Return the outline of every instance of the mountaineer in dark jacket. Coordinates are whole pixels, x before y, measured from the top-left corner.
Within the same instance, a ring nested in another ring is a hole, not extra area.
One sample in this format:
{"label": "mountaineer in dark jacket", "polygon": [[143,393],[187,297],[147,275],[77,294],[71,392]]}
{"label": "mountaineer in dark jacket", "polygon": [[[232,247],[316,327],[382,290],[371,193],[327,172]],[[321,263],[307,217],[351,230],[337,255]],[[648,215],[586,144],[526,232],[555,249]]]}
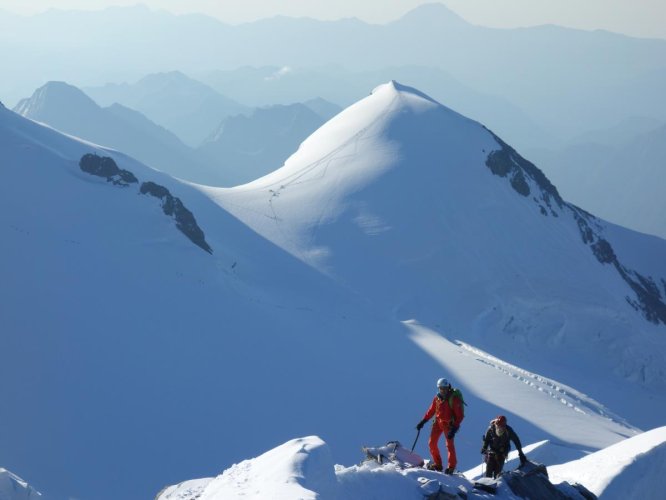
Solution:
{"label": "mountaineer in dark jacket", "polygon": [[513,441],[519,454],[521,465],[525,464],[527,460],[522,450],[522,446],[519,438],[513,429],[507,425],[507,421],[505,415],[501,415],[491,421],[483,439],[483,446],[480,452],[485,455],[486,471],[485,476],[495,478],[501,474],[503,467],[511,446],[510,441]]}

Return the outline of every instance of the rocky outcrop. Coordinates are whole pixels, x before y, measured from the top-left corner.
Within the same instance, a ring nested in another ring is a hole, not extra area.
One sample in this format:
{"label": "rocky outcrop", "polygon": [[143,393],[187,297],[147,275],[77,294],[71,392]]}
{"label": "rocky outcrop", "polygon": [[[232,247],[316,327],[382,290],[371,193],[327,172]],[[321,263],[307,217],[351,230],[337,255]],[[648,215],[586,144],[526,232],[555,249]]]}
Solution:
{"label": "rocky outcrop", "polygon": [[141,183],[140,192],[146,194],[159,198],[162,202],[162,207],[163,211],[166,215],[171,216],[175,219],[177,228],[195,244],[207,252],[212,254],[212,248],[206,243],[204,233],[198,225],[192,213],[183,204],[179,198],[172,196],[168,189],[151,181]]}
{"label": "rocky outcrop", "polygon": [[499,480],[505,483],[517,497],[528,499],[533,498],[543,500],[595,500],[598,498],[583,486],[577,483],[572,485],[566,482],[556,485],[554,485],[549,481],[547,469],[544,465],[528,462],[515,471],[504,472]]}
{"label": "rocky outcrop", "polygon": [[137,183],[138,179],[129,171],[119,168],[113,159],[109,157],[102,157],[95,154],[85,154],[80,160],[79,165],[82,171],[100,177],[104,178],[115,185],[126,187],[133,183]]}
{"label": "rocky outcrop", "polygon": [[554,209],[554,204],[561,208],[564,202],[554,185],[550,182],[543,172],[530,162],[521,157],[514,149],[488,130],[500,146],[500,149],[490,152],[486,160],[486,165],[494,175],[509,178],[512,188],[521,195],[527,197],[532,193],[527,179],[531,179],[536,185],[540,192],[534,193],[533,199],[539,205],[542,214],[546,215],[559,216]]}
{"label": "rocky outcrop", "polygon": [[[570,210],[582,236],[583,243],[589,246],[595,257],[600,263],[613,265],[619,274],[635,293],[636,298],[626,297],[627,301],[633,308],[642,313],[647,320],[654,323],[666,323],[666,304],[659,289],[654,280],[625,267],[617,257],[610,242],[603,238],[596,217],[573,205],[564,202],[555,187],[537,167],[520,156],[515,150],[489,131],[500,145],[500,149],[491,152],[486,159],[486,165],[494,175],[508,178],[513,189],[521,195],[526,197],[532,194],[534,201],[538,204],[543,215],[559,216],[556,208]],[[527,179],[531,179],[540,191],[533,194]]]}
{"label": "rocky outcrop", "polygon": [[[177,228],[192,242],[212,255],[212,249],[205,240],[205,234],[198,225],[194,216],[183,204],[179,198],[173,196],[165,187],[149,181],[142,183],[139,189],[141,194],[147,194],[159,198],[162,202],[162,209],[165,214],[175,219]],[[85,154],[80,160],[79,165],[82,171],[103,178],[117,186],[127,187],[131,184],[138,183],[138,179],[128,170],[120,169],[112,158],[99,156],[95,154]]]}
{"label": "rocky outcrop", "polygon": [[627,296],[626,300],[634,309],[642,313],[647,320],[656,324],[662,323],[666,325],[666,304],[658,285],[653,278],[644,276],[639,273],[624,266],[619,260],[610,242],[603,238],[594,228],[596,218],[590,214],[572,205],[569,205],[580,231],[583,243],[588,244],[599,263],[613,265],[624,281],[629,285],[636,295],[636,299]]}

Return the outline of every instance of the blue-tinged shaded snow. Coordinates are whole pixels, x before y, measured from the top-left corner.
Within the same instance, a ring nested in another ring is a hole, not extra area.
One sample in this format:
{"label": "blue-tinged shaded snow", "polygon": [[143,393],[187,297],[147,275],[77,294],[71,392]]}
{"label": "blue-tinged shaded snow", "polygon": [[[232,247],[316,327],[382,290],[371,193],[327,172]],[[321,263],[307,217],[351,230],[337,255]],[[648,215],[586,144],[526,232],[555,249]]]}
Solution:
{"label": "blue-tinged shaded snow", "polygon": [[[664,327],[650,323],[626,301],[634,293],[612,265],[600,263],[583,239],[570,209],[554,202],[543,216],[544,197],[535,179],[526,180],[534,196],[525,197],[485,165],[489,154],[502,146],[486,129],[406,87],[391,82],[331,120],[302,144],[282,169],[251,184],[228,190],[185,184],[121,154],[63,135],[0,107],[0,224],[4,231],[0,246],[0,308],[3,394],[0,463],[54,498],[146,499],[166,485],[197,477],[210,477],[297,436],[318,435],[328,446],[332,463],[355,464],[360,445],[377,445],[394,438],[409,443],[434,393],[436,379],[445,375],[465,392],[468,414],[457,437],[460,468],[477,465],[480,436],[493,416],[504,412],[526,445],[548,440],[566,461],[606,447],[656,425],[666,406],[664,386]],[[210,255],[183,236],[156,198],[140,194],[138,185],[120,187],[81,171],[78,164],[83,153],[109,156],[139,179],[163,185],[191,211],[213,251]],[[593,228],[617,246],[618,258],[642,272],[664,277],[664,241],[629,234],[656,259],[638,259],[622,233],[592,218]],[[427,456],[424,436],[416,450]]]}

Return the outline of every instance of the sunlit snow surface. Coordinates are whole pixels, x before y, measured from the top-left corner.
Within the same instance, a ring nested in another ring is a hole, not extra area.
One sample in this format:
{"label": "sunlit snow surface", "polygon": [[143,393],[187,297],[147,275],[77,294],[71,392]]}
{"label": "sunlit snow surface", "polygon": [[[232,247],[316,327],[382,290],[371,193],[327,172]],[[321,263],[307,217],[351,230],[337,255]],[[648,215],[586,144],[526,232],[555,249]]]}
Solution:
{"label": "sunlit snow surface", "polygon": [[[460,468],[479,464],[480,437],[492,417],[504,412],[525,444],[549,441],[539,448],[550,465],[566,462],[662,424],[666,409],[664,328],[649,323],[626,302],[632,292],[613,267],[597,262],[566,207],[544,217],[534,199],[523,197],[484,164],[489,153],[500,145],[487,130],[411,89],[390,82],[334,118],[302,144],[282,169],[250,184],[225,190],[194,186],[169,177],[115,151],[73,139],[0,108],[2,258],[0,262],[1,379],[9,381],[3,393],[0,463],[56,498],[147,499],[165,485],[212,474],[296,436],[318,435],[327,443],[334,463],[354,464],[361,445],[378,445],[393,439],[411,443],[440,376],[447,376],[465,393],[466,417],[457,437]],[[191,210],[214,252],[210,255],[190,242],[163,212],[158,200],[140,194],[137,187],[121,188],[79,170],[80,156],[93,152],[110,157],[141,180],[163,184]],[[647,275],[666,276],[666,242],[597,221],[623,261]],[[237,469],[220,488],[247,477],[245,469]],[[427,457],[427,440],[422,434],[415,450]],[[309,483],[294,479],[288,487],[307,489]],[[330,484],[331,474],[316,477],[317,484]],[[202,483],[187,483],[195,491]]]}
{"label": "sunlit snow surface", "polygon": [[[343,500],[422,500],[425,495],[440,491],[454,495],[459,492],[468,493],[467,498],[491,498],[510,499],[519,498],[500,480],[497,494],[491,495],[474,489],[474,480],[480,478],[480,467],[459,475],[450,476],[418,468],[402,470],[392,464],[380,465],[372,461],[349,467],[333,464],[327,444],[315,435],[290,441],[258,457],[234,465],[215,478],[190,481],[166,488],[156,500],[223,500],[240,498],[258,500],[267,498],[285,500],[298,499]],[[663,475],[666,471],[666,426],[626,440],[579,460],[548,468],[551,483],[558,484],[564,481],[581,484],[602,498],[615,499],[635,499],[660,498],[663,491]],[[537,462],[546,454],[547,443],[524,447],[528,458]],[[505,466],[505,471],[512,470],[517,464],[516,452],[512,452]]]}

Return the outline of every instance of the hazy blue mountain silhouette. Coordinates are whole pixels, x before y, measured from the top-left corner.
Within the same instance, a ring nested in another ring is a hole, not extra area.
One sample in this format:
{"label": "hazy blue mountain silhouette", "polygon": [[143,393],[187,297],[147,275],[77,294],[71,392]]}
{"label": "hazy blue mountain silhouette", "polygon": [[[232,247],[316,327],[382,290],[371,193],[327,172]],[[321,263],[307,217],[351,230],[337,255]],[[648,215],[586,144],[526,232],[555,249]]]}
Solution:
{"label": "hazy blue mountain silhouette", "polygon": [[150,121],[138,111],[132,110],[118,104],[105,108],[99,106],[81,90],[64,82],[49,82],[35,91],[32,96],[19,102],[14,110],[25,117],[45,123],[59,130],[95,143],[123,151],[151,166],[175,176],[191,179],[199,179],[202,166],[196,158],[195,152],[180,141],[174,134]]}
{"label": "hazy blue mountain silhouette", "polygon": [[[654,126],[648,131],[643,131],[652,121],[633,120],[606,130],[605,138],[600,132],[587,134],[580,141],[559,150],[533,150],[530,155],[548,174],[557,184],[565,198],[588,209],[609,221],[640,231],[666,238],[666,199],[663,195],[663,188],[666,184],[666,125]],[[618,134],[623,131],[627,132],[623,137]]]}
{"label": "hazy blue mountain silhouette", "polygon": [[315,97],[317,98],[310,99],[302,103],[309,108],[317,114],[326,120],[327,120],[338,114],[343,108],[320,97]]}
{"label": "hazy blue mountain silhouette", "polygon": [[249,108],[220,94],[208,86],[177,71],[147,75],[132,85],[127,83],[118,84],[108,83],[101,87],[92,87],[84,89],[88,95],[101,105],[106,106],[116,102],[139,111],[156,123],[175,133],[183,142],[193,147],[199,146],[224,117],[248,112]]}
{"label": "hazy blue mountain silhouette", "polygon": [[[175,68],[193,75],[222,68],[277,66],[297,68],[336,65],[356,71],[408,65],[439,67],[465,84],[487,94],[498,94],[523,110],[556,137],[563,139],[599,127],[599,123],[619,121],[627,116],[640,115],[666,120],[666,100],[661,98],[661,91],[666,85],[666,40],[634,38],[602,31],[592,32],[547,26],[519,29],[491,29],[468,24],[441,4],[430,4],[415,9],[396,21],[385,25],[370,24],[354,19],[327,21],[279,17],[233,26],[199,15],[175,16],[163,11],[152,11],[144,7],[114,8],[98,12],[49,11],[33,17],[15,19],[0,36],[0,52],[7,74],[14,74],[12,86],[49,79],[90,81],[92,73],[105,82],[142,76]],[[36,52],[29,50],[35,39],[48,41],[50,50]],[[86,72],[69,63],[75,57]]]}
{"label": "hazy blue mountain silhouette", "polygon": [[347,106],[366,95],[368,88],[372,88],[378,82],[396,79],[409,82],[455,110],[488,124],[519,147],[537,144],[549,144],[549,134],[537,122],[535,118],[499,95],[480,92],[463,83],[444,70],[425,66],[397,66],[374,70],[353,71],[337,66],[327,66],[315,68],[299,69],[271,67],[253,68],[245,67],[234,70],[216,71],[202,77],[203,81],[237,100],[260,106],[275,103],[302,102],[317,95],[343,106]]}
{"label": "hazy blue mountain silhouette", "polygon": [[199,149],[202,156],[211,167],[212,184],[224,186],[243,184],[258,178],[281,167],[285,160],[298,149],[300,143],[321,126],[327,120],[305,104],[297,103],[289,105],[278,105],[256,109],[250,116],[240,115],[226,118],[219,127]]}

